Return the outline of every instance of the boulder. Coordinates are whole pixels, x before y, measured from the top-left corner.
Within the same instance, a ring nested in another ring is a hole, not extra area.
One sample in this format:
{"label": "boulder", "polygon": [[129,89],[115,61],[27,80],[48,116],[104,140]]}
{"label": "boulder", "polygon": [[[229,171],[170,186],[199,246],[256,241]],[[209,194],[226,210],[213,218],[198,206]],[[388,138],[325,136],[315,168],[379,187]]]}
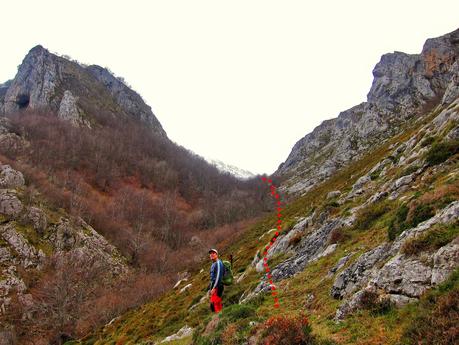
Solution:
{"label": "boulder", "polygon": [[403,295],[410,297],[419,297],[430,287],[431,283],[432,269],[424,264],[417,258],[410,258],[399,254],[394,257],[381,268],[372,282],[376,287],[383,290],[388,293]]}
{"label": "boulder", "polygon": [[341,195],[341,192],[338,190],[334,191],[332,191],[327,194],[327,199],[331,199],[337,197]]}
{"label": "boulder", "polygon": [[23,209],[23,206],[21,202],[17,197],[14,192],[2,189],[0,191],[0,214],[4,215],[8,217],[14,218],[20,214]]}
{"label": "boulder", "polygon": [[348,296],[365,285],[370,277],[372,271],[377,263],[389,257],[390,255],[390,244],[385,243],[361,255],[357,260],[357,261],[337,276],[331,290],[331,295],[335,298],[340,299]]}
{"label": "boulder", "polygon": [[46,215],[41,209],[32,206],[28,210],[24,215],[23,217],[23,221],[27,223],[32,225],[35,230],[40,234],[43,235],[46,228],[47,228],[48,222]]}
{"label": "boulder", "polygon": [[33,246],[25,239],[23,235],[16,231],[12,223],[7,223],[6,225],[0,226],[0,236],[8,243],[11,248],[13,248],[20,260],[23,267],[27,268],[30,267],[38,267],[42,264],[44,257],[43,252],[38,250]]}
{"label": "boulder", "polygon": [[160,343],[164,343],[182,339],[186,337],[191,336],[193,332],[193,328],[192,328],[187,325],[185,325],[176,333],[163,339]]}
{"label": "boulder", "polygon": [[0,165],[0,189],[12,189],[24,186],[25,182],[24,178],[22,173],[13,169],[8,165]]}
{"label": "boulder", "polygon": [[437,285],[441,283],[446,280],[451,273],[455,268],[459,267],[459,237],[458,237],[450,243],[446,245],[441,248],[434,254],[433,259],[434,266],[432,271],[431,282],[432,285]]}

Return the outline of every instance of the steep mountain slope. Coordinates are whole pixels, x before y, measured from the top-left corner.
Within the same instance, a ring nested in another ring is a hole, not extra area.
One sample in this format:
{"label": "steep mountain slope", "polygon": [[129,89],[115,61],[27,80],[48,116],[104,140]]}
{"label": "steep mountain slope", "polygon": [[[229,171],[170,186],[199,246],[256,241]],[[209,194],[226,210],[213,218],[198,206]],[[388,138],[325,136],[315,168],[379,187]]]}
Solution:
{"label": "steep mountain slope", "polygon": [[[17,320],[38,325],[39,329],[34,335],[35,341],[39,342],[53,326],[44,322],[66,323],[74,320],[75,313],[89,297],[93,288],[98,285],[102,286],[104,281],[112,281],[128,273],[127,261],[114,246],[110,244],[88,224],[83,219],[66,214],[62,209],[58,210],[46,207],[42,196],[25,184],[23,174],[7,165],[0,164],[0,302],[1,338],[14,334],[11,330],[19,326]],[[40,278],[49,275],[48,280],[42,280],[45,284],[40,284]],[[42,321],[33,321],[35,316]]]}
{"label": "steep mountain slope", "polygon": [[[416,76],[415,69],[408,72],[417,77],[397,91],[399,73],[382,76],[376,73],[372,91],[379,96],[347,113],[345,126],[331,138],[342,137],[344,142],[349,142],[347,135],[361,131],[365,123],[354,117],[357,108],[385,107],[393,123],[375,113],[361,113],[367,119],[378,119],[390,130],[364,150],[359,145],[357,157],[343,159],[343,165],[328,176],[311,177],[307,171],[303,180],[298,175],[287,180],[287,191],[292,181],[303,186],[303,195],[289,205],[282,205],[281,234],[273,240],[274,231],[279,225],[276,212],[249,229],[222,254],[234,254],[235,284],[225,290],[223,314],[213,316],[209,310],[206,293],[209,262],[193,268],[186,280],[178,281],[175,288],[157,300],[114,320],[99,331],[77,342],[83,344],[154,344],[175,333],[176,344],[269,344],[272,335],[289,342],[289,334],[309,335],[311,344],[415,344],[425,342],[433,344],[453,344],[458,342],[459,246],[459,107],[456,55],[443,54],[457,44],[457,31],[439,39],[429,40],[424,49],[432,53],[423,55],[422,75]],[[305,152],[323,152],[328,145],[312,140],[312,133],[303,142],[310,141]],[[312,333],[293,316],[307,314]],[[327,125],[343,124],[342,117],[322,125],[314,134],[321,133]],[[394,106],[412,111],[395,119]],[[275,307],[271,292],[276,292],[280,302],[280,309]],[[381,82],[392,87],[383,92],[374,86]],[[433,94],[426,91],[425,75],[428,81]],[[438,104],[431,104],[423,111],[429,100],[436,100]],[[334,150],[342,142],[337,140],[332,145]],[[311,162],[312,157],[296,157]]]}
{"label": "steep mountain slope", "polygon": [[313,187],[316,183],[332,176],[336,170],[363,155],[386,139],[401,131],[405,122],[419,117],[440,100],[446,106],[458,95],[459,67],[459,29],[442,37],[427,40],[420,54],[407,54],[400,52],[385,54],[373,70],[374,80],[365,102],[343,112],[335,119],[325,121],[312,132],[297,142],[286,160],[275,173],[276,176],[282,176],[285,180],[283,187],[286,193],[303,193]]}
{"label": "steep mountain slope", "polygon": [[107,70],[97,66],[85,66],[50,53],[38,45],[27,54],[14,79],[0,86],[0,129],[0,165],[22,177],[19,187],[1,186],[0,273],[0,340],[6,334],[22,343],[40,344],[59,343],[66,339],[83,335],[120,314],[145,302],[171,286],[178,274],[206,254],[205,247],[227,244],[228,233],[235,239],[243,228],[238,222],[247,222],[264,211],[268,198],[259,188],[260,182],[256,179],[241,181],[227,173],[223,173],[200,157],[169,140],[161,125],[141,97]]}

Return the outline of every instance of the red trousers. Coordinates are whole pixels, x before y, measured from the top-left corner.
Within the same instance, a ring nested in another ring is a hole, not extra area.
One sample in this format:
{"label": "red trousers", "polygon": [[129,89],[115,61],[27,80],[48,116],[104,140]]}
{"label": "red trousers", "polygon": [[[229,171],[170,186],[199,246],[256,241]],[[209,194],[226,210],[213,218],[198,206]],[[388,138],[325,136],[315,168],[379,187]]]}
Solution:
{"label": "red trousers", "polygon": [[215,289],[214,293],[211,293],[210,300],[210,307],[212,311],[217,313],[221,311],[222,309],[222,299],[219,295],[218,297],[218,289]]}

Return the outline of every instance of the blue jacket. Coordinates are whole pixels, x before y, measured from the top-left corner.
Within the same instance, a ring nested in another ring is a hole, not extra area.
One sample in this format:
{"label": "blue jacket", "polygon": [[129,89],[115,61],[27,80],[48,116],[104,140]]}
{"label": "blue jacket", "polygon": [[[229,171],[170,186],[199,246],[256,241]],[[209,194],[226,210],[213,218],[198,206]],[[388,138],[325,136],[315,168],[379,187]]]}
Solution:
{"label": "blue jacket", "polygon": [[218,260],[212,264],[210,271],[210,276],[211,282],[210,282],[208,290],[210,290],[217,287],[218,285],[222,284],[222,280],[223,276],[225,273],[225,267],[220,259],[216,259]]}

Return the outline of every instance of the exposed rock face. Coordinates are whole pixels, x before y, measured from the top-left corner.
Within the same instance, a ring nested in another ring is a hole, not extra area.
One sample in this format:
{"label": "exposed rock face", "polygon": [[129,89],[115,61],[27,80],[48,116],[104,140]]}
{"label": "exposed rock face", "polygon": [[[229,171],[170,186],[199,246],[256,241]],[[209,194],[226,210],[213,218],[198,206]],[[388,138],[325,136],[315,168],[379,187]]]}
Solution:
{"label": "exposed rock face", "polygon": [[[422,256],[407,256],[400,251],[404,243],[408,240],[418,236],[428,230],[435,224],[448,224],[456,221],[459,217],[459,202],[456,201],[447,206],[438,214],[414,228],[405,231],[392,243],[385,243],[361,255],[356,262],[340,273],[336,278],[330,293],[334,298],[347,299],[337,311],[336,318],[341,319],[358,307],[362,291],[367,290],[377,291],[392,295],[391,299],[400,304],[418,298],[428,289],[444,281],[459,264],[459,238],[439,249],[434,253],[424,252]],[[432,267],[428,262],[433,262]]]}
{"label": "exposed rock face", "polygon": [[38,108],[50,106],[56,106],[55,101],[50,101],[55,92],[59,78],[59,58],[51,54],[41,46],[36,46],[28,53],[20,67],[16,76],[6,92],[4,99],[4,109],[5,113],[9,113],[26,108]]}
{"label": "exposed rock face", "polygon": [[[336,245],[327,246],[328,236],[331,232],[333,230],[344,226],[346,222],[341,219],[336,219],[328,222],[321,226],[303,239],[293,251],[293,256],[284,261],[272,269],[272,281],[279,281],[288,278],[301,271],[310,263],[321,257],[328,255],[336,249]],[[286,241],[285,243],[277,246],[274,245],[268,250],[267,257],[273,256],[272,252],[277,252],[286,250],[288,242]],[[254,289],[254,294],[255,294],[261,291],[265,291],[270,288],[270,286],[267,281],[263,281]],[[303,225],[289,231],[295,234]],[[257,264],[257,270],[259,270],[259,265],[262,269],[263,258]],[[297,224],[304,223],[304,219]],[[277,242],[274,243],[282,243],[282,239]]]}
{"label": "exposed rock face", "polygon": [[383,55],[380,61],[375,67],[373,71],[374,81],[367,97],[368,101],[386,109],[395,110],[400,106],[408,109],[416,107],[419,101],[429,99],[434,97],[435,93],[424,73],[424,69],[420,55],[411,55],[400,52],[391,53]]}
{"label": "exposed rock face", "polygon": [[11,84],[11,81],[8,81],[0,85],[0,114],[3,114],[4,112],[4,102],[6,93],[8,89]]}
{"label": "exposed rock face", "polygon": [[341,113],[337,118],[325,121],[296,143],[287,159],[274,174],[287,178],[280,191],[291,193],[304,193],[319,182],[328,178],[339,168],[360,157],[372,147],[376,146],[399,131],[404,121],[417,114],[427,103],[443,97],[443,103],[451,103],[459,94],[458,77],[459,37],[459,29],[442,37],[427,40],[421,54],[411,55],[399,52],[383,55],[373,72],[374,80],[367,97],[367,101]]}
{"label": "exposed rock face", "polygon": [[77,98],[73,96],[70,90],[66,90],[60,104],[58,112],[58,117],[73,124],[74,126],[78,126],[82,123],[84,123],[88,126],[90,126],[88,122],[83,120],[79,109],[77,105]]}
{"label": "exposed rock face", "polygon": [[459,267],[459,238],[456,238],[453,242],[441,248],[434,254],[433,259],[433,267],[431,279],[431,284],[437,285],[446,280],[450,273],[457,267]]}
{"label": "exposed rock face", "polygon": [[0,114],[14,113],[23,109],[33,109],[46,108],[55,111],[62,119],[69,120],[72,124],[79,125],[83,124],[88,125],[95,120],[96,112],[102,112],[110,114],[115,118],[130,117],[146,123],[158,134],[166,136],[162,126],[152,112],[139,95],[130,89],[122,82],[105,69],[98,66],[83,67],[77,63],[52,54],[41,46],[35,46],[27,55],[20,66],[16,77],[11,81],[0,86]]}
{"label": "exposed rock face", "polygon": [[193,332],[193,329],[190,327],[186,325],[185,325],[176,333],[163,339],[159,344],[173,341],[182,339],[186,337],[191,336]]}
{"label": "exposed rock face", "polygon": [[0,227],[0,235],[18,255],[21,264],[24,268],[35,267],[39,267],[45,255],[41,250],[37,250],[31,245],[27,241],[22,234],[18,233],[15,228],[12,224],[8,223],[7,225]]}
{"label": "exposed rock face", "polygon": [[30,207],[27,212],[24,216],[23,218],[23,222],[28,223],[32,225],[35,231],[37,231],[42,236],[44,232],[48,225],[48,221],[45,213],[40,209],[36,207]]}
{"label": "exposed rock face", "polygon": [[451,70],[452,76],[450,82],[447,87],[442,100],[442,104],[445,105],[449,104],[459,97],[459,60],[457,60],[453,65],[450,70]]}
{"label": "exposed rock face", "polygon": [[8,165],[0,165],[0,188],[16,188],[21,187],[25,184],[24,178],[22,173],[17,171],[13,169]]}
{"label": "exposed rock face", "polygon": [[151,109],[142,99],[139,94],[138,94],[125,85],[123,82],[116,78],[106,69],[96,65],[92,65],[87,68],[88,73],[89,72],[108,89],[109,92],[126,113],[133,117],[139,117],[144,122],[148,123],[154,128],[162,128],[158,120],[153,114]]}
{"label": "exposed rock face", "polygon": [[14,218],[19,215],[23,208],[21,201],[17,197],[13,191],[9,191],[4,189],[0,189],[0,214],[10,218]]}

